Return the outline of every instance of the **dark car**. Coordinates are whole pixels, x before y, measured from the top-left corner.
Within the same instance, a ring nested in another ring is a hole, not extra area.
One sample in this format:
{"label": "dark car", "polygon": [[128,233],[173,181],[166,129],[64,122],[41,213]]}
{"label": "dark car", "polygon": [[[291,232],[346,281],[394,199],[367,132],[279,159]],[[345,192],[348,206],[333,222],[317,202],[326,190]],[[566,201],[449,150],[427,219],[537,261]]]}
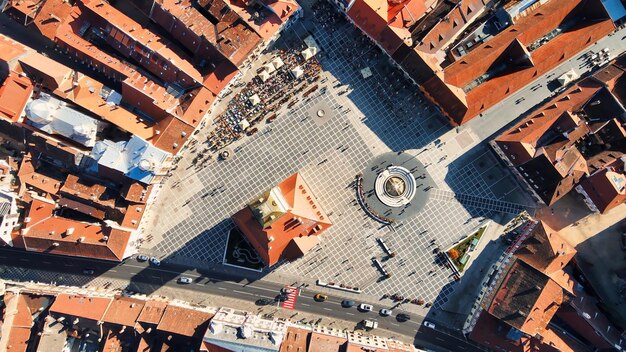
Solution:
{"label": "dark car", "polygon": [[277,296],[277,300],[281,302],[285,302],[286,301],[289,299],[289,296],[285,294],[281,294]]}
{"label": "dark car", "polygon": [[137,261],[143,262],[149,260],[149,257],[146,255],[141,254],[136,257]]}
{"label": "dark car", "polygon": [[93,269],[88,268],[83,270],[83,274],[88,275],[93,275],[95,271],[93,270],[95,269]]}
{"label": "dark car", "polygon": [[621,238],[622,248],[624,250],[626,250],[626,228],[625,228],[623,233],[622,234]]}
{"label": "dark car", "polygon": [[342,307],[346,308],[350,308],[350,307],[354,306],[355,302],[351,300],[343,300],[341,303]]}
{"label": "dark car", "polygon": [[409,321],[411,318],[412,317],[408,314],[404,313],[401,313],[396,316],[396,319],[401,322]]}

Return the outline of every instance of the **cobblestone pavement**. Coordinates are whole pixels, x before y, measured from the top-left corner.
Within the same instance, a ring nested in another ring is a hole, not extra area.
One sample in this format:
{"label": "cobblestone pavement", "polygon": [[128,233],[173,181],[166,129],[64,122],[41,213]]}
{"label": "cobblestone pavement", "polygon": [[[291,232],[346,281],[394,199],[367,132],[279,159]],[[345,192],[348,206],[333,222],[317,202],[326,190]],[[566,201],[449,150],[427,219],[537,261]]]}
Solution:
{"label": "cobblestone pavement", "polygon": [[[298,104],[269,124],[261,123],[258,133],[237,143],[233,160],[210,163],[198,169],[182,164],[165,186],[154,209],[158,214],[150,228],[155,240],[144,245],[143,251],[172,261],[204,267],[219,265],[222,261],[228,230],[234,226],[229,217],[253,198],[295,172],[301,172],[334,225],[322,235],[321,245],[302,258],[291,263],[282,263],[266,273],[265,279],[278,281],[282,277],[295,277],[308,282],[320,279],[362,288],[366,294],[374,296],[396,293],[412,298],[421,298],[439,307],[454,288],[452,272],[436,264],[432,241],[443,249],[469,233],[484,221],[502,214],[516,214],[529,204],[526,199],[512,198],[519,190],[507,170],[500,165],[494,155],[467,130],[450,131],[431,105],[415,92],[416,88],[405,83],[382,56],[366,61],[368,56],[348,51],[361,36],[348,24],[335,27],[332,33],[314,28],[312,23],[295,23],[283,36],[304,36],[312,32],[321,47],[326,91]],[[355,201],[356,195],[350,184],[374,157],[385,152],[401,150],[414,155],[425,165],[437,186],[425,207],[413,218],[402,220],[391,230],[368,218]],[[387,261],[375,238],[383,238],[397,256]],[[383,280],[372,261],[373,256],[380,260],[393,277]],[[320,122],[312,112],[320,108],[335,112],[332,117]],[[373,76],[365,80],[359,71],[366,66],[372,68]]]}

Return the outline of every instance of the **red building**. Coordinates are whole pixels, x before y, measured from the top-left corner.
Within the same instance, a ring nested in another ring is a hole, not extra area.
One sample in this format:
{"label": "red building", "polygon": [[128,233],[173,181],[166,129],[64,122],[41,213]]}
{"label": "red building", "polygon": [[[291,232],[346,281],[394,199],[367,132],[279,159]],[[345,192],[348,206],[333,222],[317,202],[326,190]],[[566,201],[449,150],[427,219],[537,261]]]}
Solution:
{"label": "red building", "polygon": [[622,57],[601,70],[592,77],[585,79],[548,102],[496,138],[492,144],[495,150],[510,167],[513,172],[537,200],[550,206],[574,189],[583,195],[586,203],[592,210],[605,213],[626,200],[626,173],[623,160],[626,154],[626,130],[623,125],[626,112],[624,108],[626,86],[625,65],[626,59]]}
{"label": "red building", "polygon": [[[473,340],[493,350],[503,350],[519,352],[525,351],[574,352],[610,349],[621,344],[619,329],[612,325],[599,308],[595,299],[586,293],[574,278],[570,264],[576,253],[575,249],[563,240],[558,233],[550,228],[544,222],[540,222],[523,234],[525,238],[514,252],[511,257],[504,261],[499,271],[493,273],[481,302],[481,310],[469,336]],[[558,328],[550,322],[558,321]]]}
{"label": "red building", "polygon": [[300,174],[296,173],[285,180],[253,201],[245,208],[236,213],[232,218],[235,223],[255,249],[265,264],[271,266],[283,259],[293,260],[305,254],[312,248],[319,243],[318,235],[331,226],[332,224],[308,186]]}
{"label": "red building", "polygon": [[[419,20],[414,17],[404,21],[386,21],[383,12],[393,14],[386,5],[379,2],[368,3],[361,0],[357,0],[347,10],[348,17],[385,50],[433,103],[437,105],[452,125],[460,125],[475,117],[614,30],[614,25],[601,0],[574,0],[550,1],[541,5],[537,4],[515,15],[515,20],[507,23],[495,23],[492,15],[484,14],[487,1],[473,0],[442,1]],[[487,33],[483,26],[492,26],[498,29],[497,33]],[[413,11],[418,14],[423,11],[421,7]],[[404,29],[399,30],[398,23],[403,23]]]}

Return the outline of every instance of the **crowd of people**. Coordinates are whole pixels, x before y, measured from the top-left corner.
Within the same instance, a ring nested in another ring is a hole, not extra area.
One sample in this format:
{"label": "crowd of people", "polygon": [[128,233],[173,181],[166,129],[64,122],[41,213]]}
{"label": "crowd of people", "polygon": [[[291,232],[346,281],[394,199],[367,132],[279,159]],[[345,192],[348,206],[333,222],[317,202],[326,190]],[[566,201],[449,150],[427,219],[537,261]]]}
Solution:
{"label": "crowd of people", "polygon": [[[287,45],[289,49],[279,49],[274,52],[274,58],[264,65],[273,65],[274,60],[281,58],[278,62],[282,62],[282,66],[278,67],[264,81],[259,74],[244,86],[245,87],[230,100],[225,111],[215,119],[216,128],[209,135],[207,139],[210,150],[215,151],[228,145],[247,134],[255,133],[258,129],[253,126],[266,118],[274,115],[286,103],[290,100],[296,100],[295,96],[306,89],[320,78],[321,66],[314,56],[306,60],[302,54],[303,50],[307,48],[305,44],[292,42]],[[265,69],[261,68],[256,72],[260,73]]]}

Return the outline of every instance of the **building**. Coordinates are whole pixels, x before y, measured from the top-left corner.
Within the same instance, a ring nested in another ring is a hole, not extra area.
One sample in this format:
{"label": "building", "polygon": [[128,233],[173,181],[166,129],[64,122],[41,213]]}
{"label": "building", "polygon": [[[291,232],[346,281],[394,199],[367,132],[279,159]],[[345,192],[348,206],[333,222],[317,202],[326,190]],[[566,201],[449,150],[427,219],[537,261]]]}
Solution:
{"label": "building", "polygon": [[[219,0],[184,1],[164,0],[140,0],[120,3],[101,0],[0,0],[0,10],[24,25],[55,51],[39,52],[0,34],[0,135],[9,152],[0,151],[3,179],[0,185],[0,238],[6,244],[34,251],[99,258],[118,261],[134,253],[143,233],[141,219],[156,196],[152,186],[166,179],[192,135],[200,127],[218,95],[250,66],[251,61],[302,13],[300,7],[292,0],[229,1]],[[6,169],[8,158],[15,158],[19,167]],[[17,182],[5,182],[5,171],[16,174],[9,179]],[[118,332],[111,332],[111,341],[119,340]]]}
{"label": "building", "polygon": [[321,352],[342,351],[402,352],[422,351],[409,344],[391,339],[348,332],[322,326],[310,327],[291,322],[287,319],[267,317],[224,307],[220,308],[192,307],[182,303],[174,304],[163,300],[90,291],[78,288],[70,288],[71,293],[67,293],[67,288],[50,287],[42,285],[8,284],[2,298],[4,306],[0,319],[2,334],[0,338],[0,348],[7,351],[51,351],[72,350],[144,352],[149,351],[178,351],[182,350],[216,352],[264,351],[287,352]]}
{"label": "building", "polygon": [[233,220],[266,265],[271,266],[283,259],[293,260],[305,254],[319,243],[318,235],[331,226],[332,224],[303,178],[299,173],[295,173],[275,187],[265,192],[243,209],[232,216]]}
{"label": "building", "polygon": [[518,179],[538,202],[551,205],[573,190],[578,191],[592,210],[604,213],[625,201],[625,194],[623,158],[626,152],[626,111],[623,106],[626,80],[624,75],[624,57],[617,60],[594,75],[581,81],[540,107],[514,126],[497,137],[492,143],[494,149],[511,169]]}
{"label": "building", "polygon": [[565,242],[558,233],[542,222],[532,222],[524,229],[516,243],[499,260],[497,269],[491,273],[484,289],[485,293],[480,299],[480,308],[475,314],[468,330],[470,339],[494,350],[523,351],[589,351],[616,348],[622,344],[619,331],[603,314],[597,302],[574,276],[575,267],[571,263],[576,253],[575,249]]}
{"label": "building", "polygon": [[494,105],[614,30],[615,26],[610,13],[612,6],[601,0],[567,0],[563,1],[533,0],[524,1],[516,0],[507,1],[502,9],[491,8],[492,3],[485,0],[447,0],[438,2],[435,7],[431,2],[415,0],[411,1],[376,1],[354,0],[345,5],[345,11],[348,18],[384,50],[412,81],[418,84],[425,96],[435,104],[453,125],[460,125],[481,114]]}

